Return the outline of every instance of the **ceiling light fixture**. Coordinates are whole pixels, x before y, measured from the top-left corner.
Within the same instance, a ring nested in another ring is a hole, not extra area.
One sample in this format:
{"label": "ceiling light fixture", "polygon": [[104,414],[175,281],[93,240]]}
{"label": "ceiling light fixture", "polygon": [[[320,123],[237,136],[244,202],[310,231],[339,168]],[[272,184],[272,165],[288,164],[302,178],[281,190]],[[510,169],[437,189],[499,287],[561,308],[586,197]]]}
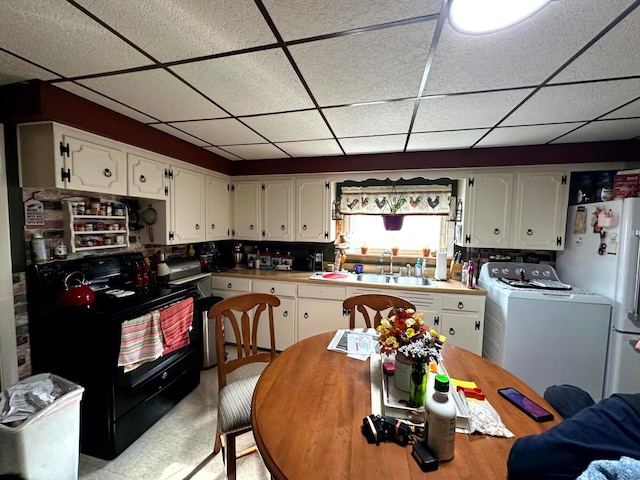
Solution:
{"label": "ceiling light fixture", "polygon": [[467,34],[482,34],[495,32],[509,27],[530,17],[551,2],[551,0],[451,0],[449,15],[449,22],[455,30]]}

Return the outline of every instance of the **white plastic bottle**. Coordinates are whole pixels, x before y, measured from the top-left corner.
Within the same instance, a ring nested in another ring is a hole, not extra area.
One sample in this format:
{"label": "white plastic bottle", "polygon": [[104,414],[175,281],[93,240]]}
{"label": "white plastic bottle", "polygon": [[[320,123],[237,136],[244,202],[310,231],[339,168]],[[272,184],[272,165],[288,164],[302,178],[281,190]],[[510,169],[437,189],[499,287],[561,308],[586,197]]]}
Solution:
{"label": "white plastic bottle", "polygon": [[455,445],[456,408],[453,399],[449,398],[449,378],[443,375],[436,375],[434,383],[434,390],[432,394],[427,397],[426,406],[426,441],[427,445],[438,459],[440,461],[447,461],[452,459],[454,455]]}
{"label": "white plastic bottle", "polygon": [[422,277],[422,270],[421,261],[419,257],[417,260],[416,260],[414,273],[416,277]]}

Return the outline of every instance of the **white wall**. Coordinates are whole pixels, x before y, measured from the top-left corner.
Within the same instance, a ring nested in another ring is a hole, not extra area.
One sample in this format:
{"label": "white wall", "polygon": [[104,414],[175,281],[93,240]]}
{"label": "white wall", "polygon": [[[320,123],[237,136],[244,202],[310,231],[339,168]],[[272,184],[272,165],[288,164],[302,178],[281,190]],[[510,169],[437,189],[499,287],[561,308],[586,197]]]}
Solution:
{"label": "white wall", "polygon": [[0,388],[8,387],[18,381],[18,371],[16,345],[16,337],[13,290],[11,252],[10,243],[8,195],[6,171],[6,163],[4,139],[4,127],[0,123]]}

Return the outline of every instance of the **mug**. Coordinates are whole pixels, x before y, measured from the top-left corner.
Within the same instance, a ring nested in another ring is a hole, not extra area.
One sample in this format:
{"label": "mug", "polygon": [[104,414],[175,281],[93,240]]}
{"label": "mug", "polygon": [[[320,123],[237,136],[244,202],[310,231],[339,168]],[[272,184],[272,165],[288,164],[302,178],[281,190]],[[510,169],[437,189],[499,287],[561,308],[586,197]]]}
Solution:
{"label": "mug", "polygon": [[363,271],[363,265],[359,264],[356,264],[354,268],[356,274],[361,274]]}

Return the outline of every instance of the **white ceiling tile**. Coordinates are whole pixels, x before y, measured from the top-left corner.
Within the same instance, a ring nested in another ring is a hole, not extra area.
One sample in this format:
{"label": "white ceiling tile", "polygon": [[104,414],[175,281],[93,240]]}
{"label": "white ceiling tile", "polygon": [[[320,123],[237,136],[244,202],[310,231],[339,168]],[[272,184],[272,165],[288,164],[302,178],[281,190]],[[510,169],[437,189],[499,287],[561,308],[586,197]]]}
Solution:
{"label": "white ceiling tile", "polygon": [[162,62],[208,55],[273,43],[276,41],[253,0],[217,0],[213,1],[191,0],[137,0],[133,2],[125,0],[82,0],[78,2],[138,46]]}
{"label": "white ceiling tile", "polygon": [[230,160],[241,160],[243,159],[239,157],[219,148],[215,147],[204,147],[205,149],[217,154],[217,155],[221,156]]}
{"label": "white ceiling tile", "polygon": [[385,135],[387,136],[364,137],[360,137],[339,139],[340,142],[347,155],[356,154],[376,153],[403,152],[407,135]]}
{"label": "white ceiling tile", "polygon": [[411,101],[400,101],[366,105],[361,105],[324,109],[323,112],[337,137],[344,137],[406,133],[409,127],[415,102]]}
{"label": "white ceiling tile", "polygon": [[330,140],[316,140],[308,141],[286,142],[277,143],[278,148],[279,147],[293,157],[305,157],[324,156],[343,155],[338,143],[332,139]]}
{"label": "white ceiling tile", "polygon": [[156,119],[135,110],[119,103],[111,100],[99,94],[94,92],[83,86],[72,82],[61,82],[55,84],[55,86],[95,103],[139,121],[145,123],[156,121]]}
{"label": "white ceiling tile", "polygon": [[0,51],[0,85],[4,85],[19,82],[36,78],[42,80],[52,80],[60,77],[47,71],[15,57],[4,52]]}
{"label": "white ceiling tile", "polygon": [[232,145],[257,143],[266,141],[263,138],[235,119],[222,119],[218,120],[212,120],[176,123],[175,126],[188,133],[204,140],[213,145]]}
{"label": "white ceiling tile", "polygon": [[29,2],[19,1],[2,1],[2,15],[0,15],[0,45],[5,49],[67,77],[135,67],[152,64],[149,59],[66,1],[62,0],[42,0]]}
{"label": "white ceiling tile", "polygon": [[360,34],[334,38],[291,46],[290,50],[294,58],[316,99],[321,106],[338,105],[376,100],[385,100],[417,96],[424,71],[436,21],[427,21],[419,23],[366,32]]}
{"label": "white ceiling tile", "polygon": [[227,117],[224,112],[171,74],[161,69],[143,71],[82,80],[78,82],[87,86],[116,100],[131,106],[153,117],[166,122],[184,120]]}
{"label": "white ceiling tile", "polygon": [[614,119],[621,118],[640,117],[640,99],[639,99],[609,114],[601,118],[603,119]]}
{"label": "white ceiling tile", "polygon": [[342,0],[338,2],[334,0],[288,0],[284,2],[276,0],[263,0],[265,5],[279,32],[285,41],[333,33],[422,16],[437,14],[442,6],[441,0]]}
{"label": "white ceiling tile", "polygon": [[533,89],[520,89],[520,90],[492,92],[477,94],[468,94],[429,98],[421,100],[413,128],[413,132],[465,129],[470,128],[492,127],[514,108],[530,93]]}
{"label": "white ceiling tile", "polygon": [[439,132],[421,133],[415,133],[411,134],[408,145],[407,151],[436,150],[447,149],[452,149],[469,148],[486,133],[489,129],[475,129],[471,130],[466,130]]}
{"label": "white ceiling tile", "polygon": [[640,28],[640,9],[637,9],[631,13],[553,79],[551,83],[584,80],[640,75],[640,49],[637,42],[638,32]]}
{"label": "white ceiling tile", "polygon": [[640,90],[640,79],[625,80],[544,87],[536,93],[504,121],[503,126],[578,121],[590,121],[638,97]]}
{"label": "white ceiling tile", "polygon": [[246,117],[241,120],[246,123],[272,142],[323,139],[332,138],[332,134],[323,119],[317,111],[304,111],[302,112],[297,112],[267,115],[252,117]]}
{"label": "white ceiling tile", "polygon": [[619,14],[620,9],[629,4],[631,0],[589,1],[587,6],[583,0],[563,0],[552,2],[532,17],[505,30],[487,35],[466,35],[457,32],[446,22],[441,36],[426,86],[426,94],[439,94],[535,85],[543,81],[553,73]]}
{"label": "white ceiling tile", "polygon": [[197,146],[207,146],[208,143],[200,139],[194,137],[184,132],[179,129],[180,123],[175,126],[164,124],[151,124],[150,126],[167,133],[175,137],[179,138]]}
{"label": "white ceiling tile", "polygon": [[571,130],[581,125],[583,123],[566,123],[564,124],[534,125],[528,126],[506,127],[498,128],[493,130],[476,145],[476,147],[488,147],[509,146],[530,145],[545,144]]}
{"label": "white ceiling tile", "polygon": [[225,147],[225,149],[245,160],[269,159],[288,158],[286,154],[272,144],[252,144],[250,145],[237,145]]}
{"label": "white ceiling tile", "polygon": [[633,119],[606,120],[589,123],[581,128],[566,135],[553,142],[554,143],[575,143],[580,142],[603,141],[626,140],[635,138],[640,136],[640,119],[637,118]]}
{"label": "white ceiling tile", "polygon": [[312,102],[288,60],[281,49],[273,49],[171,67],[175,72],[234,115],[245,115],[301,109],[314,107]]}

